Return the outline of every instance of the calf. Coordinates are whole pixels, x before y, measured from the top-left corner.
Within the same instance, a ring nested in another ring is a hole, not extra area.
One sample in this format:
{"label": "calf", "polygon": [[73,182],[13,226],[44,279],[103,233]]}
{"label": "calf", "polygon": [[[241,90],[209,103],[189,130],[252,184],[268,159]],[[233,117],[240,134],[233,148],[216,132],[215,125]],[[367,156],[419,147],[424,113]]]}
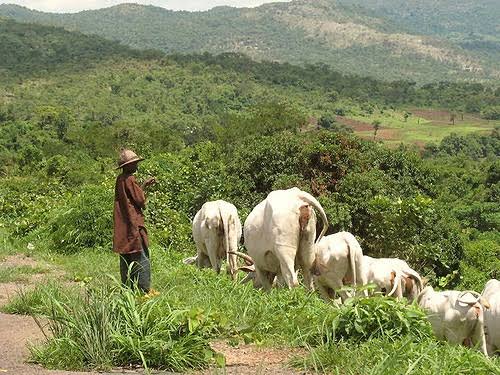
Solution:
{"label": "calf", "polygon": [[500,355],[500,280],[492,279],[487,282],[482,294],[482,297],[488,301],[490,308],[484,311],[485,337],[486,335],[487,348],[488,354],[492,355],[496,352]]}
{"label": "calf", "polygon": [[413,301],[423,289],[423,282],[418,273],[414,270],[404,261],[397,258],[374,258],[367,256],[363,256],[364,268],[367,282],[375,284],[376,290],[384,292],[388,296],[395,295],[396,298],[401,299],[404,295],[409,301]]}
{"label": "calf", "polygon": [[355,237],[350,232],[341,232],[324,237],[316,246],[312,271],[315,285],[324,299],[329,300],[334,297],[334,291],[337,291],[343,301],[348,298],[348,294],[341,289],[345,283],[350,282],[354,285],[366,285],[365,274],[363,271],[363,256],[361,247]]}
{"label": "calf", "polygon": [[438,339],[445,340],[453,344],[477,345],[482,353],[487,355],[484,328],[484,318],[482,301],[487,308],[487,304],[478,293],[470,291],[463,292],[457,291],[449,291],[435,292],[431,286],[427,286],[417,297],[417,302],[426,312],[434,333]]}

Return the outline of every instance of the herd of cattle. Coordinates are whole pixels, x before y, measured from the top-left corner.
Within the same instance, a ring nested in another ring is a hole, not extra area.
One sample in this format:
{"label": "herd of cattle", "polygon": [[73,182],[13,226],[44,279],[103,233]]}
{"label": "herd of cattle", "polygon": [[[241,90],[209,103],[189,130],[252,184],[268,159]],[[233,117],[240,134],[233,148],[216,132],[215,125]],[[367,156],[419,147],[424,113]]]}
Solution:
{"label": "herd of cattle", "polygon": [[[245,221],[243,228],[244,245],[248,253],[239,252],[238,247],[242,234],[242,227],[235,205],[222,200],[206,202],[196,214],[193,221],[193,236],[197,249],[197,255],[183,260],[187,264],[196,264],[200,268],[211,267],[219,274],[223,258],[227,260],[227,271],[234,280],[239,270],[248,272],[243,282],[252,280],[254,287],[268,290],[275,284],[285,284],[290,288],[298,286],[297,270],[301,270],[305,286],[312,290],[316,287],[324,299],[329,300],[338,294],[343,302],[350,294],[343,285],[361,286],[372,284],[376,291],[398,298],[406,297],[410,301],[415,300],[426,311],[434,332],[438,338],[453,343],[477,347],[486,355],[500,352],[500,281],[492,279],[486,285],[482,294],[472,291],[434,291],[431,286],[424,286],[424,281],[405,261],[394,258],[382,258],[378,259],[363,255],[360,245],[352,234],[345,232],[324,236],[328,226],[328,219],[321,205],[312,195],[297,188],[272,192],[252,210]],[[322,230],[316,240],[316,210],[322,220]],[[237,257],[242,257],[246,265],[238,267]],[[359,288],[364,295],[368,296],[368,288]]]}

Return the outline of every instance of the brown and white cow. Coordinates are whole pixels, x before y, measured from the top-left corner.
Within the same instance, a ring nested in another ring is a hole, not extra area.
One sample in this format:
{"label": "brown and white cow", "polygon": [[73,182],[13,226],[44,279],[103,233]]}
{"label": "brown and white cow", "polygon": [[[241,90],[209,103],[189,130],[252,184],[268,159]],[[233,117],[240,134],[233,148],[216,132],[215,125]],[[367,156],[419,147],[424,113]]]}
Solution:
{"label": "brown and white cow", "polygon": [[409,301],[413,301],[423,289],[423,282],[419,274],[414,270],[403,260],[396,258],[374,258],[367,256],[363,256],[365,278],[367,282],[375,285],[376,291],[380,291],[389,296],[394,295],[398,300],[405,296]]}
{"label": "brown and white cow", "polygon": [[478,293],[471,291],[446,291],[436,292],[431,286],[427,286],[417,297],[417,303],[425,310],[436,337],[454,344],[459,344],[467,346],[477,346],[482,353],[487,355],[485,334],[484,333],[484,309],[489,307],[488,303]]}

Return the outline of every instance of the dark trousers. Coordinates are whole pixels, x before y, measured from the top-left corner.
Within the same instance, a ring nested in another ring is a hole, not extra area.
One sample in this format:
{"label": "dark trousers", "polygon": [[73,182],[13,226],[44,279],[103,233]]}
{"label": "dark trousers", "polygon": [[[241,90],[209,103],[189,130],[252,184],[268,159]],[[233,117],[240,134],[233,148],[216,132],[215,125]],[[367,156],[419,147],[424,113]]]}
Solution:
{"label": "dark trousers", "polygon": [[120,254],[120,271],[122,284],[126,286],[131,286],[131,284],[136,284],[144,293],[148,293],[150,289],[151,279],[151,271],[149,255],[149,249],[143,244],[143,251],[129,254]]}

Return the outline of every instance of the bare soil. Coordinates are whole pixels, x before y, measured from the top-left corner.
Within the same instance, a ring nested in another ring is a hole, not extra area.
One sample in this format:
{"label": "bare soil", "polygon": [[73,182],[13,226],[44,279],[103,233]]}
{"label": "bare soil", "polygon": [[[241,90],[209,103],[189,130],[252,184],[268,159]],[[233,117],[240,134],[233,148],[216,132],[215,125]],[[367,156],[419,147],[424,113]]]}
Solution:
{"label": "bare soil", "polygon": [[[350,127],[356,132],[371,132],[370,135],[358,134],[361,138],[368,139],[373,139],[373,132],[374,130],[372,125],[368,123],[362,121],[351,119],[341,116],[336,117],[337,122]],[[397,140],[400,138],[399,133],[397,129],[391,129],[382,127],[377,131],[376,139],[389,140]]]}
{"label": "bare soil", "polygon": [[364,122],[348,118],[341,116],[336,116],[336,121],[344,125],[351,127],[354,131],[358,132],[363,131],[373,131],[373,127],[371,124]]}
{"label": "bare soil", "polygon": [[244,344],[233,347],[222,341],[213,342],[211,346],[215,351],[225,354],[226,362],[226,367],[223,369],[212,369],[202,372],[202,374],[230,374],[239,375],[262,374],[291,375],[296,375],[304,373],[291,368],[287,364],[293,357],[305,354],[304,350],[285,348],[260,348],[254,345],[250,345]]}
{"label": "bare soil", "polygon": [[[91,372],[80,372],[53,370],[47,370],[35,364],[31,364],[27,362],[29,354],[28,345],[42,342],[44,337],[34,319],[30,316],[15,315],[0,313],[0,374],[31,375],[103,375],[103,373]],[[225,369],[212,368],[202,371],[190,372],[194,375],[223,374],[246,375],[261,374],[294,375],[303,373],[287,367],[287,362],[294,356],[303,354],[302,350],[264,348],[260,348],[254,345],[241,345],[233,347],[221,341],[212,343],[212,348],[226,357],[226,365]],[[11,255],[0,261],[0,266],[8,267],[25,266],[35,267],[40,266],[47,269],[48,273],[31,275],[29,281],[24,283],[0,283],[0,307],[6,304],[14,296],[18,290],[32,287],[46,277],[59,278],[64,274],[61,270],[55,269],[49,265],[38,262],[32,258],[21,255]],[[130,374],[144,374],[142,369],[132,370],[118,368],[107,374],[125,373]],[[156,374],[173,374],[168,372],[156,372]]]}

